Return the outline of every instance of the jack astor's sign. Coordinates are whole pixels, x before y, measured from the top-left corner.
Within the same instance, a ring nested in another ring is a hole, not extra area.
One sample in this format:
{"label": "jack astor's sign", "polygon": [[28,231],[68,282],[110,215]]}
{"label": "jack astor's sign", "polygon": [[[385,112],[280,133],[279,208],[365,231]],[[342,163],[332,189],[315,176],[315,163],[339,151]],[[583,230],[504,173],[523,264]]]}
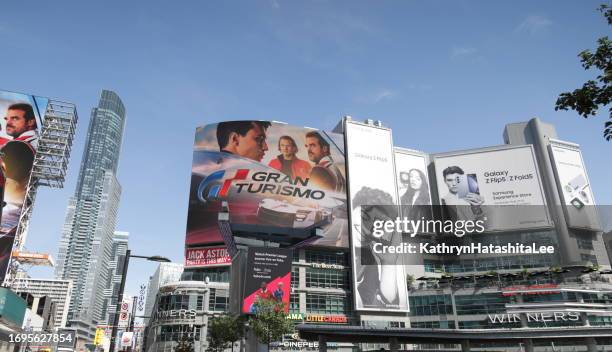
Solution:
{"label": "jack astor's sign", "polygon": [[185,267],[202,267],[220,265],[231,264],[231,259],[228,253],[227,248],[223,247],[211,247],[207,248],[187,248],[185,255]]}
{"label": "jack astor's sign", "polygon": [[[523,313],[526,317],[526,322],[546,322],[569,321],[580,321],[580,315],[578,312],[570,311],[568,312],[561,312]],[[493,324],[516,323],[521,323],[521,314],[515,313],[508,313],[506,314],[500,314],[488,315],[489,322]]]}

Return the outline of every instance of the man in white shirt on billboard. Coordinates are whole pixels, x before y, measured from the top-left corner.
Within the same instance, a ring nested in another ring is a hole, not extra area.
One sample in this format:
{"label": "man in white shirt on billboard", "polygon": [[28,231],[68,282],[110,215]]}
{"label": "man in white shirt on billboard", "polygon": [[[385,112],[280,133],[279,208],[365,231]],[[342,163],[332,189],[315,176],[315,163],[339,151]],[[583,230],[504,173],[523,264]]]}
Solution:
{"label": "man in white shirt on billboard", "polygon": [[6,122],[6,134],[10,136],[15,140],[29,143],[34,149],[37,147],[37,141],[38,137],[36,132],[37,126],[34,110],[30,104],[26,103],[16,103],[9,106],[4,118]]}
{"label": "man in white shirt on billboard", "polygon": [[465,174],[463,170],[458,166],[449,166],[443,170],[443,176],[445,184],[448,188],[448,192],[442,199],[442,204],[448,216],[452,220],[476,220],[485,218],[485,213],[483,208],[484,198],[477,193],[469,192],[462,196],[459,195],[460,180],[461,176]]}
{"label": "man in white shirt on billboard", "polygon": [[331,156],[330,144],[317,132],[311,131],[306,134],[305,139],[305,147],[307,148],[309,160],[316,164],[311,170],[309,177],[312,182],[324,189],[339,192],[346,192],[346,183],[343,175],[339,168],[334,162]]}

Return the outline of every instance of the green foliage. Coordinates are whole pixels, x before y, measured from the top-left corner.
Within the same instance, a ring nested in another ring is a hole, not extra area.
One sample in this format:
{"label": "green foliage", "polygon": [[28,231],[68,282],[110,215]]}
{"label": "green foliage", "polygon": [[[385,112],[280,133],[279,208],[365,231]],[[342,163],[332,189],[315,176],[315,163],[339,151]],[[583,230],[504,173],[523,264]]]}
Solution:
{"label": "green foliage", "polygon": [[260,342],[268,345],[274,341],[280,341],[283,335],[291,333],[294,331],[294,326],[291,320],[287,319],[287,313],[285,313],[285,304],[276,300],[272,297],[268,298],[260,298],[255,303],[255,315],[251,319],[250,324],[255,334]]}
{"label": "green foliage", "polygon": [[[600,73],[595,80],[589,80],[580,88],[576,89],[572,92],[561,93],[556,102],[555,110],[573,110],[585,118],[596,115],[598,109],[609,105],[612,99],[612,87],[610,84],[612,80],[612,42],[606,36],[598,39],[598,46],[596,51],[585,50],[579,53],[580,60],[584,69],[587,70],[594,68],[600,71]],[[612,140],[612,108],[609,108],[609,117],[604,126],[604,138],[609,141]],[[608,25],[612,25],[612,8],[605,4],[600,6],[599,10],[607,20]]]}
{"label": "green foliage", "polygon": [[209,327],[210,331],[208,336],[209,340],[209,344],[208,351],[222,351],[226,348],[233,346],[233,344],[244,336],[245,322],[240,316],[224,315],[209,320]]}
{"label": "green foliage", "polygon": [[178,341],[178,345],[174,347],[174,352],[194,352],[193,341],[193,340],[183,335],[183,337]]}

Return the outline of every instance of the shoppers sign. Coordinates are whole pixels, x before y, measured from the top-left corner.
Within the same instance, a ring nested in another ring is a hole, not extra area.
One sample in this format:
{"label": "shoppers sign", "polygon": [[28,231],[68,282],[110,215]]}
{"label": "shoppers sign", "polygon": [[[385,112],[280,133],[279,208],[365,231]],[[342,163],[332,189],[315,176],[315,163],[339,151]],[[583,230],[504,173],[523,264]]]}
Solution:
{"label": "shoppers sign", "polygon": [[195,319],[197,314],[196,310],[192,309],[187,310],[185,309],[176,310],[158,311],[153,315],[153,320],[162,320],[183,319]]}
{"label": "shoppers sign", "polygon": [[185,268],[196,267],[210,267],[231,264],[231,259],[226,247],[209,247],[207,248],[187,248],[185,254]]}

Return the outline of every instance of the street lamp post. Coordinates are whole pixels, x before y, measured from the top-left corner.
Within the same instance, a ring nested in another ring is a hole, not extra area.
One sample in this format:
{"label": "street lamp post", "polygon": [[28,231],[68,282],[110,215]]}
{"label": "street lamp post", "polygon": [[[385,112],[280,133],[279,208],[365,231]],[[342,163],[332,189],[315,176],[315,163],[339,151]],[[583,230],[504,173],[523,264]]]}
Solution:
{"label": "street lamp post", "polygon": [[127,249],[124,258],[123,262],[122,275],[115,312],[113,319],[110,342],[109,352],[114,352],[117,337],[118,323],[120,311],[121,304],[123,301],[123,297],[125,285],[126,278],[128,270],[129,260],[130,257],[135,258],[141,258],[146,259],[150,261],[163,262],[170,262],[170,260],[164,257],[160,256],[146,256],[132,255],[130,249]]}

